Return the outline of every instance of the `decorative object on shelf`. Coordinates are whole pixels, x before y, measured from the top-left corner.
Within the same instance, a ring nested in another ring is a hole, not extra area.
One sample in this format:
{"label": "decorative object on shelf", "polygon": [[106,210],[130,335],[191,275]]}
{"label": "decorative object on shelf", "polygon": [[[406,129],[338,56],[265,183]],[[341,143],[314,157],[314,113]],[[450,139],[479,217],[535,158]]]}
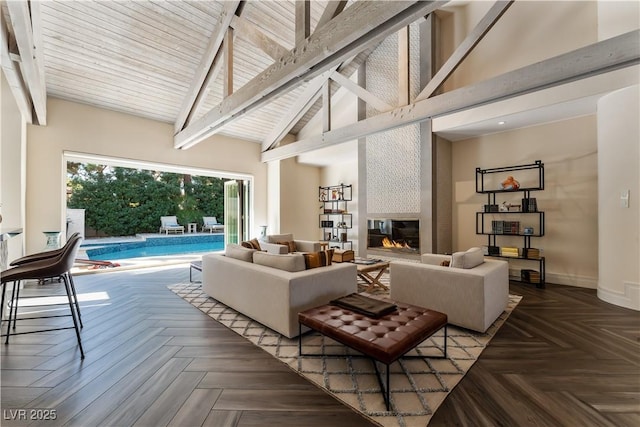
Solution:
{"label": "decorative object on shelf", "polygon": [[518,190],[520,187],[520,183],[516,180],[515,180],[513,176],[508,176],[503,182],[502,180],[501,186],[503,190]]}
{"label": "decorative object on shelf", "polygon": [[[531,164],[493,168],[488,169],[476,168],[476,193],[487,194],[487,199],[480,212],[476,212],[476,234],[487,235],[487,244],[483,249],[483,253],[489,256],[513,259],[538,263],[538,269],[520,269],[521,273],[511,279],[534,284],[538,287],[545,287],[545,269],[546,261],[540,249],[531,247],[531,239],[545,236],[545,213],[538,210],[537,199],[531,196],[531,192],[544,190],[544,165],[539,159]],[[496,201],[496,195],[503,195],[507,191],[524,193],[520,205],[512,204],[508,199],[501,202]],[[519,248],[514,246],[512,241],[510,245],[499,246],[497,242],[498,236],[502,239],[512,239],[519,235],[523,240],[523,245]],[[526,184],[522,187],[519,181],[509,174],[507,179],[501,182],[498,190],[493,189],[499,181],[498,174],[511,173],[519,170],[519,178]],[[496,217],[507,217],[511,218],[515,216],[517,220],[497,220]],[[526,218],[527,226],[521,228],[521,221]],[[517,263],[516,268],[521,265]]]}
{"label": "decorative object on shelf", "polygon": [[261,225],[260,228],[260,233],[259,235],[260,239],[265,239],[267,234],[267,225]]}

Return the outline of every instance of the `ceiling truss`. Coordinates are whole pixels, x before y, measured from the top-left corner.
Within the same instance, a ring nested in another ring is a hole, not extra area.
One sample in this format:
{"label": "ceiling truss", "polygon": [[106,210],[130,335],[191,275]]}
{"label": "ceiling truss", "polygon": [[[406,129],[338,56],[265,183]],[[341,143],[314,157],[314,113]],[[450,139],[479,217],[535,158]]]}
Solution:
{"label": "ceiling truss", "polygon": [[[246,84],[224,98],[220,104],[198,119],[177,132],[174,138],[174,147],[179,148],[189,148],[221,130],[224,126],[245,116],[286,91],[312,79],[380,41],[401,28],[434,10],[446,2],[405,1],[399,2],[372,2],[359,0],[351,5],[299,43],[292,50]],[[331,9],[325,16],[335,14],[340,8],[341,2],[334,3],[330,2]],[[304,21],[307,15],[301,6],[297,15]],[[295,27],[304,33],[307,25],[303,23]],[[192,87],[199,86],[194,83]]]}
{"label": "ceiling truss", "polygon": [[290,143],[264,152],[261,160],[265,162],[288,158],[310,151],[353,140],[377,133],[427,120],[434,117],[506,99],[623,68],[640,64],[640,30],[635,30],[540,62],[511,71],[487,80],[415,102],[341,128],[328,131],[314,137]]}
{"label": "ceiling truss", "polygon": [[[6,75],[20,111],[28,122],[41,125],[46,125],[46,103],[47,97],[45,81],[43,47],[40,20],[40,3],[29,1],[10,1],[6,3],[10,23],[2,16],[2,55],[2,67]],[[8,23],[12,27],[10,32]],[[15,42],[15,50],[12,43]]]}

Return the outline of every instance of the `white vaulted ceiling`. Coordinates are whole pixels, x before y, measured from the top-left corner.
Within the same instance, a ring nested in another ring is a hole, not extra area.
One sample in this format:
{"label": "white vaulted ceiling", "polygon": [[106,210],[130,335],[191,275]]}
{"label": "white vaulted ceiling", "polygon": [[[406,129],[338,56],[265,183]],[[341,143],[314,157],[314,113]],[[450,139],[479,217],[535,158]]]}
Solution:
{"label": "white vaulted ceiling", "polygon": [[[48,96],[74,101],[170,123],[174,123],[212,36],[227,29],[220,26],[225,1],[179,1],[153,0],[137,1],[55,0],[40,2],[40,16],[46,89]],[[293,49],[295,41],[295,1],[249,1],[243,3],[241,17],[287,50]],[[306,86],[304,82],[244,118],[228,125],[220,133],[261,143],[278,119],[295,101]],[[244,37],[242,31],[237,31],[234,41],[234,88],[240,87],[271,65],[275,61]],[[207,86],[205,98],[190,120],[196,120],[221,102],[223,74]],[[310,25],[312,32],[326,7],[327,1],[312,1]],[[297,124],[300,128],[320,107],[320,102]],[[6,5],[2,6],[5,20],[12,31]],[[352,64],[350,72],[354,72],[358,64]]]}

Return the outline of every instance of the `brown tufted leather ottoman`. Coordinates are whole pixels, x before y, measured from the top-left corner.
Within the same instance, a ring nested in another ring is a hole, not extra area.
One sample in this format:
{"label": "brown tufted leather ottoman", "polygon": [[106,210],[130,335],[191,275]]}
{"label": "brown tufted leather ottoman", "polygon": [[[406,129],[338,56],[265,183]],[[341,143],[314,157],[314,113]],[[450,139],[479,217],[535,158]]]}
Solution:
{"label": "brown tufted leather ottoman", "polygon": [[[389,395],[389,365],[404,355],[440,329],[444,328],[444,355],[438,358],[446,358],[447,324],[447,314],[403,303],[393,302],[398,308],[396,312],[377,318],[372,318],[347,309],[328,304],[307,310],[299,313],[298,317],[300,328],[304,325],[357,351],[374,360],[374,364],[388,411],[390,406]],[[386,365],[386,388],[383,383],[375,361],[381,362]],[[319,356],[302,353],[302,335],[299,335],[299,356]],[[404,356],[423,358],[425,356]]]}

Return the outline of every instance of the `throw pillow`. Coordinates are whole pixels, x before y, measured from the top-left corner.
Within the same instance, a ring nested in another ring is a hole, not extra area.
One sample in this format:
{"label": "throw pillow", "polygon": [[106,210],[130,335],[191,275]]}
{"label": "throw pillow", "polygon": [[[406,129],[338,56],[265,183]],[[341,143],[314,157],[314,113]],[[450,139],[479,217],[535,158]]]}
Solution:
{"label": "throw pillow", "polygon": [[253,239],[249,241],[243,241],[241,244],[243,247],[251,249],[261,250],[260,244],[259,244],[258,240],[254,238],[255,239]]}
{"label": "throw pillow", "polygon": [[457,252],[452,255],[451,267],[457,268],[470,269],[476,267],[484,262],[484,255],[481,248],[475,247],[471,248],[465,252]]}
{"label": "throw pillow", "polygon": [[253,255],[253,263],[290,272],[296,272],[305,270],[305,262],[302,254],[273,254],[265,252],[255,251]]}
{"label": "throw pillow", "polygon": [[252,246],[252,248],[260,251],[261,249],[259,241],[255,238],[254,238],[249,241],[249,242]]}
{"label": "throw pillow", "polygon": [[306,269],[316,268],[325,266],[329,266],[332,264],[332,260],[334,249],[327,250],[318,252],[307,253],[303,254],[305,262]]}
{"label": "throw pillow", "polygon": [[225,256],[236,259],[249,262],[253,262],[253,254],[257,250],[247,248],[237,244],[227,244],[225,251]]}
{"label": "throw pillow", "polygon": [[440,264],[440,266],[444,266],[449,267],[450,265],[450,261],[448,260],[443,260]]}
{"label": "throw pillow", "polygon": [[279,241],[275,244],[284,245],[288,247],[288,251],[289,253],[296,252],[297,250],[296,245],[294,241]]}

